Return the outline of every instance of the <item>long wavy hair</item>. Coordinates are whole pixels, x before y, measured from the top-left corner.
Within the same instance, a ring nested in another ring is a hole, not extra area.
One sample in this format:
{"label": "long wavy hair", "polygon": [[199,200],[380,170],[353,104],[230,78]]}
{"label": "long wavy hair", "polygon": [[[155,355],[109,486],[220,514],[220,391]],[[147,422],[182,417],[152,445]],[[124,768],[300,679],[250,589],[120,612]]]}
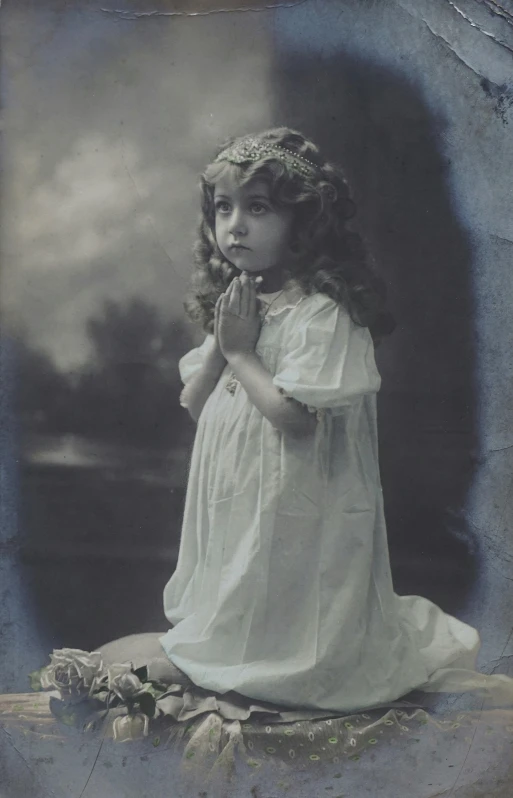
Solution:
{"label": "long wavy hair", "polygon": [[[307,295],[318,292],[327,295],[346,309],[355,323],[368,328],[376,344],[395,328],[395,321],[386,307],[386,291],[384,282],[377,274],[368,256],[361,236],[348,228],[347,222],[354,216],[355,209],[342,169],[323,159],[316,145],[298,132],[284,126],[262,132],[256,136],[260,141],[284,147],[314,163],[318,168],[307,175],[299,174],[286,164],[270,155],[249,164],[235,165],[224,162],[212,162],[200,177],[202,211],[194,253],[196,267],[192,277],[191,288],[184,305],[187,315],[207,332],[213,332],[215,306],[217,299],[239,272],[222,254],[216,242],[214,196],[215,182],[227,168],[235,169],[241,185],[257,178],[267,181],[272,203],[277,207],[292,208],[294,213],[290,246],[291,256],[289,263],[284,266],[286,278],[293,278]],[[223,143],[218,153],[239,140],[231,138]]]}

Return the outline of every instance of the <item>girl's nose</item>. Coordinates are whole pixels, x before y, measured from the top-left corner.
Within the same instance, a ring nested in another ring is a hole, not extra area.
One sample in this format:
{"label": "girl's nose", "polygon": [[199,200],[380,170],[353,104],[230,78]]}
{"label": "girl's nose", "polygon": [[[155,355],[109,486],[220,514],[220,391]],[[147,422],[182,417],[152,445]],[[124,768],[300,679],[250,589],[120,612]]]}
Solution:
{"label": "girl's nose", "polygon": [[244,215],[240,211],[234,210],[230,220],[230,232],[234,235],[244,235],[246,232],[246,224],[244,219]]}

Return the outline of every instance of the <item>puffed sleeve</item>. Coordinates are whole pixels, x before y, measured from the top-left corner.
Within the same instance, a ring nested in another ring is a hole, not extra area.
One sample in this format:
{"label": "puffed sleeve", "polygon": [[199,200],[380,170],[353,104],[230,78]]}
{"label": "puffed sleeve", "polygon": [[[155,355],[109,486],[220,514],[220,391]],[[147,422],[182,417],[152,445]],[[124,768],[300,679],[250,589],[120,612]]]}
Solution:
{"label": "puffed sleeve", "polygon": [[354,323],[346,310],[330,298],[321,294],[315,294],[302,301],[289,315],[286,322],[285,336],[273,383],[284,394],[307,406],[312,410],[345,407],[364,394],[375,393],[380,389],[381,379],[375,363],[373,342],[369,330]]}
{"label": "puffed sleeve", "polygon": [[[202,344],[190,350],[179,360],[178,365],[181,380],[185,386],[203,365],[207,353],[213,345],[214,341],[214,335],[208,334]],[[180,403],[185,409],[187,406],[183,398],[183,392],[180,397]]]}

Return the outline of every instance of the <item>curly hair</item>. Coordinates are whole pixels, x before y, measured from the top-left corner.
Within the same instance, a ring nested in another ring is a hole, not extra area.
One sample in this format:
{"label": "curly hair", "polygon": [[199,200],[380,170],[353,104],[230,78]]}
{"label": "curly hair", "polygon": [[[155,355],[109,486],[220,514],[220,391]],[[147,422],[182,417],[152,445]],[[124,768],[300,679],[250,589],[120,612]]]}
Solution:
{"label": "curly hair", "polygon": [[[214,194],[215,182],[227,168],[235,169],[241,185],[257,178],[265,180],[269,186],[271,200],[277,208],[292,207],[294,214],[291,242],[292,264],[284,267],[287,278],[293,277],[307,295],[317,292],[327,295],[346,309],[355,323],[368,328],[376,344],[395,328],[395,321],[386,308],[386,291],[384,281],[377,275],[366,252],[361,235],[347,228],[347,222],[355,214],[355,206],[350,197],[347,182],[341,169],[323,159],[316,145],[298,132],[284,126],[262,132],[255,137],[263,142],[284,147],[315,164],[318,168],[307,175],[299,174],[287,164],[269,155],[249,164],[234,165],[223,162],[211,163],[200,177],[202,211],[194,253],[196,267],[184,307],[189,318],[202,326],[205,332],[213,333],[215,306],[217,299],[239,272],[222,254],[216,242]],[[239,139],[230,137],[222,146],[217,155]]]}

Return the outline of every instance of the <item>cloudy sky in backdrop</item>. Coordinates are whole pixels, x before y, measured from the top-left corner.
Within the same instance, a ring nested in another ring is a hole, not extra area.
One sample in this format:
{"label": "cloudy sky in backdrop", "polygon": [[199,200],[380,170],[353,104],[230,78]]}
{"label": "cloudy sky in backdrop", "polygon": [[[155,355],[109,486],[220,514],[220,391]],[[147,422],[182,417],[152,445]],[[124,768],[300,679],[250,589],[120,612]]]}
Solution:
{"label": "cloudy sky in backdrop", "polygon": [[158,304],[169,316],[180,315],[189,271],[198,209],[197,176],[219,141],[230,135],[267,126],[270,112],[269,69],[265,14],[243,14],[161,20],[120,21],[96,9],[70,8],[60,12],[31,7],[29,26],[24,2],[2,9],[4,123],[5,127],[2,248],[3,252],[2,297],[4,316],[34,343],[52,354],[61,368],[75,368],[88,359],[89,347],[83,328],[88,317],[98,311],[104,298],[120,300],[136,295]]}

